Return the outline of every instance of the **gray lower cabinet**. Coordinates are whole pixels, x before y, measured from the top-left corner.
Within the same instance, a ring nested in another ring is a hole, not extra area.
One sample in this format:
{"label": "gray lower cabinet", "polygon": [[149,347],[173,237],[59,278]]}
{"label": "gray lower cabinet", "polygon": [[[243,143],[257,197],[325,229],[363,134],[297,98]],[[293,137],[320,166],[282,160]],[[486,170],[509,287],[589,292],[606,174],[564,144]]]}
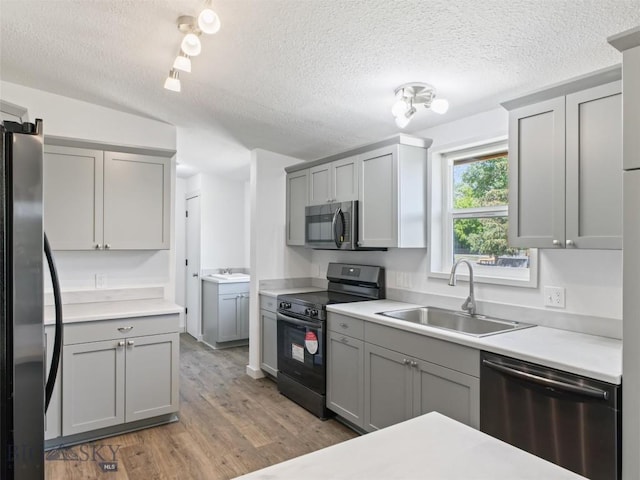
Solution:
{"label": "gray lower cabinet", "polygon": [[327,378],[327,407],[356,426],[364,428],[364,341],[337,332],[329,331],[327,339],[327,369],[330,373]]}
{"label": "gray lower cabinet", "polygon": [[[47,440],[61,436],[61,381],[62,373],[60,364],[53,392],[48,409],[46,413],[45,424],[45,440]],[[46,375],[50,370],[54,344],[55,326],[49,325],[44,328],[45,335],[46,361]]]}
{"label": "gray lower cabinet", "polygon": [[276,298],[263,295],[260,295],[260,299],[261,349],[261,369],[272,376],[277,377],[278,368],[277,363],[278,358],[277,353],[277,327],[276,304]]}
{"label": "gray lower cabinet", "polygon": [[177,412],[179,401],[179,348],[178,315],[161,315],[156,316],[78,323],[65,325],[62,359],[62,436],[68,436]]}
{"label": "gray lower cabinet", "polygon": [[207,281],[202,281],[202,308],[203,340],[213,348],[224,347],[227,342],[247,341],[249,334],[249,282],[233,283],[219,283]]}

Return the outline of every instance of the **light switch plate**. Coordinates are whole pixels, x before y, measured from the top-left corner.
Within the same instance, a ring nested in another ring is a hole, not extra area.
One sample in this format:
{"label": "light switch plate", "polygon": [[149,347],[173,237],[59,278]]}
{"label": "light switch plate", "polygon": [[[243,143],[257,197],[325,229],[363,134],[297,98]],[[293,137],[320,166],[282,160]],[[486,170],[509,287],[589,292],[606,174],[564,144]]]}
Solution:
{"label": "light switch plate", "polygon": [[565,308],[565,288],[560,287],[544,286],[544,305],[547,306],[557,308]]}
{"label": "light switch plate", "polygon": [[107,279],[105,274],[96,274],[95,277],[95,288],[98,289],[106,288],[106,283]]}

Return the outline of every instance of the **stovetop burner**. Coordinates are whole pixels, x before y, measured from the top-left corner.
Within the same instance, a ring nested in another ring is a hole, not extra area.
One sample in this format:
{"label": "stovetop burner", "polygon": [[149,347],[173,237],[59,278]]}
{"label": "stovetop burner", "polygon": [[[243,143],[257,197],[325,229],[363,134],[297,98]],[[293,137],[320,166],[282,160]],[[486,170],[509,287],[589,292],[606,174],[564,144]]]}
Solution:
{"label": "stovetop burner", "polygon": [[317,292],[313,292],[294,294],[282,295],[278,296],[278,303],[285,302],[298,304],[306,307],[319,309],[324,308],[328,305],[338,303],[349,303],[368,300],[370,299],[361,296],[346,294],[338,292],[324,291]]}

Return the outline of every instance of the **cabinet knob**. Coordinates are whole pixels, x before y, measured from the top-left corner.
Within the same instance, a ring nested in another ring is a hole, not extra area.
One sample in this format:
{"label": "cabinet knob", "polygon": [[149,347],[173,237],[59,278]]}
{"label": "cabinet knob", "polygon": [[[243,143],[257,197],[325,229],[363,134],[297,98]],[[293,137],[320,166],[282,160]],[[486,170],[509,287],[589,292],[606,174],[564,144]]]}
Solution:
{"label": "cabinet knob", "polygon": [[417,365],[417,362],[412,360],[410,363],[411,367],[417,367],[418,363]]}
{"label": "cabinet knob", "polygon": [[95,249],[98,250],[102,249],[102,244],[99,243],[95,245]]}
{"label": "cabinet knob", "polygon": [[125,342],[126,341],[122,340],[120,341],[119,341],[117,345],[119,346],[117,347],[124,347],[125,343]]}
{"label": "cabinet knob", "polygon": [[342,343],[348,344],[349,342],[347,338],[346,337],[342,337],[341,340]]}
{"label": "cabinet knob", "polygon": [[193,272],[192,277],[197,277],[200,275],[198,273],[194,273]]}
{"label": "cabinet knob", "polygon": [[349,328],[347,324],[345,323],[340,323],[340,326],[345,329],[348,329]]}
{"label": "cabinet knob", "polygon": [[126,327],[120,327],[119,326],[118,331],[122,333],[126,333],[132,330],[133,328],[133,326],[128,326]]}
{"label": "cabinet knob", "polygon": [[559,240],[555,239],[552,242],[552,244],[555,246],[560,246],[561,244],[561,242]]}
{"label": "cabinet knob", "polygon": [[128,340],[127,343],[128,346],[134,346],[135,343],[134,340]]}
{"label": "cabinet knob", "polygon": [[405,358],[402,361],[403,364],[405,365],[409,364],[409,360]]}
{"label": "cabinet knob", "polygon": [[575,245],[574,241],[569,239],[567,240],[566,241],[566,246],[571,247]]}
{"label": "cabinet knob", "polygon": [[108,243],[104,245],[105,250],[106,249],[110,249],[110,247],[111,249],[110,244],[108,244]]}

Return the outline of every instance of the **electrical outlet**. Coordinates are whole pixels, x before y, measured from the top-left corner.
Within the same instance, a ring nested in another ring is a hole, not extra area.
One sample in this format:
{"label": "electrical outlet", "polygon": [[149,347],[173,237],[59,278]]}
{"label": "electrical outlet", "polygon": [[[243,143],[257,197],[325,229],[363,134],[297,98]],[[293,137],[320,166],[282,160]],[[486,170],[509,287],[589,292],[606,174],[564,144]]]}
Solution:
{"label": "electrical outlet", "polygon": [[101,289],[106,287],[106,283],[107,279],[105,274],[95,274],[95,288],[97,289]]}
{"label": "electrical outlet", "polygon": [[544,305],[556,308],[565,308],[565,289],[562,287],[558,287],[544,286]]}

